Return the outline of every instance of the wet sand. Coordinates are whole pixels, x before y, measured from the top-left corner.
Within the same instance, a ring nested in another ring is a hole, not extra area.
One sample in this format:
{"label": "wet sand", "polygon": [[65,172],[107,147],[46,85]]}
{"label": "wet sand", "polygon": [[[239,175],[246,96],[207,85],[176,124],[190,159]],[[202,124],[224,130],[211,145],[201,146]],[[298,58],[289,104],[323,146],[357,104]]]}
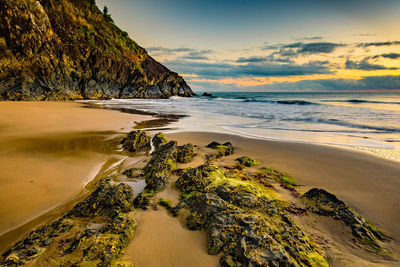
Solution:
{"label": "wet sand", "polygon": [[[103,165],[108,161],[117,160],[120,156],[116,151],[118,144],[112,137],[118,133],[130,131],[135,126],[134,122],[152,118],[150,116],[129,114],[116,111],[83,108],[82,104],[70,102],[0,102],[0,235],[5,233],[68,201],[77,197],[88,182],[93,179]],[[12,238],[7,237],[6,240],[0,237],[0,250],[3,251]],[[19,231],[18,235],[24,235],[23,231]]]}
{"label": "wet sand", "polygon": [[246,155],[253,157],[261,162],[260,166],[270,166],[284,172],[290,173],[300,184],[299,191],[305,191],[313,187],[323,188],[336,195],[351,207],[358,211],[373,223],[387,232],[399,243],[400,229],[400,206],[400,163],[383,159],[365,153],[320,145],[260,140],[225,134],[198,132],[181,132],[167,135],[169,139],[176,140],[181,144],[190,142],[203,147],[212,141],[224,142],[229,141],[235,146],[235,157]]}

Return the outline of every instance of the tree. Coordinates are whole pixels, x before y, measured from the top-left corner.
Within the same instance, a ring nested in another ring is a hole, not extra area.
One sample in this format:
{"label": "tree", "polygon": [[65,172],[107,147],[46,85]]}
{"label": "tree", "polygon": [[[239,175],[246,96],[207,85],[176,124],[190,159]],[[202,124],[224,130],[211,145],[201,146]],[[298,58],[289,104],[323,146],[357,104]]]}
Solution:
{"label": "tree", "polygon": [[106,16],[108,13],[108,7],[106,6],[104,6],[103,11],[103,12]]}

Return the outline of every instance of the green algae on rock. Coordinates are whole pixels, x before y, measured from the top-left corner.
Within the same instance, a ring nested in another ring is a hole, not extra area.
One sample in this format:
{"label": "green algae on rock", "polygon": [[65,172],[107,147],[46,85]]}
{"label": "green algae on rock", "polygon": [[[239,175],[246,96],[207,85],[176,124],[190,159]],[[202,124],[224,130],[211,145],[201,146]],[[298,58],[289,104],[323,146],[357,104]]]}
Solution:
{"label": "green algae on rock", "polygon": [[234,149],[231,143],[229,142],[222,144],[219,143],[214,141],[206,146],[208,148],[216,149],[217,151],[216,157],[228,156],[229,155],[233,154],[234,150]]}
{"label": "green algae on rock", "polygon": [[285,208],[288,204],[279,199],[271,189],[249,180],[244,181],[240,179],[228,178],[216,165],[206,164],[196,168],[191,168],[177,180],[176,186],[183,193],[180,203],[171,212],[178,217],[181,210],[189,210],[190,214],[186,219],[188,228],[194,230],[202,229],[206,232],[208,252],[214,255],[221,253],[220,266],[328,266],[327,261],[321,252],[308,238],[303,232],[286,213]]}
{"label": "green algae on rock", "polygon": [[334,195],[323,189],[313,188],[303,194],[303,198],[311,211],[322,216],[328,216],[341,221],[351,228],[352,233],[358,242],[380,255],[385,256],[390,256],[390,252],[380,246],[379,242],[387,241],[391,238],[381,230],[377,228],[355,211],[346,206],[344,202],[340,200]]}
{"label": "green algae on rock", "polygon": [[177,162],[182,163],[187,163],[191,162],[192,158],[194,154],[194,147],[193,145],[189,143],[182,146],[178,146],[177,157]]}
{"label": "green algae on rock", "polygon": [[174,95],[189,97],[195,95],[182,77],[167,68],[155,60],[123,31],[115,25],[108,15],[103,14],[96,5],[94,0],[0,0],[0,81],[0,100],[64,100],[87,99],[132,98],[167,98]]}
{"label": "green algae on rock", "polygon": [[175,168],[177,155],[177,141],[170,141],[157,149],[153,154],[151,159],[144,169],[144,173],[146,178],[146,188],[152,190],[158,191],[164,188],[168,178],[172,172]]}
{"label": "green algae on rock", "polygon": [[161,133],[157,133],[152,139],[152,142],[154,149],[158,149],[161,146],[167,143],[168,142],[167,139],[164,134],[160,132]]}
{"label": "green algae on rock", "polygon": [[137,131],[132,131],[128,134],[126,138],[122,139],[121,143],[123,148],[128,151],[131,152],[136,152],[145,149],[149,149],[150,147],[150,139],[144,131],[139,130]]}
{"label": "green algae on rock", "polygon": [[296,186],[298,185],[295,179],[288,174],[283,173],[273,168],[269,167],[263,167],[258,170],[262,173],[262,174],[267,176],[282,184],[284,184],[290,186]]}
{"label": "green algae on rock", "polygon": [[79,203],[69,212],[64,216],[56,221],[31,232],[28,236],[11,247],[7,252],[3,254],[3,260],[0,264],[4,264],[8,266],[16,266],[28,264],[55,266],[84,266],[89,265],[108,266],[119,256],[122,249],[127,246],[134,234],[136,223],[131,217],[129,213],[132,209],[133,193],[133,189],[125,184],[121,184],[114,186],[106,183],[101,185],[87,198],[83,201]]}
{"label": "green algae on rock", "polygon": [[234,160],[236,161],[241,165],[245,166],[246,167],[252,167],[259,164],[259,161],[256,160],[246,156],[242,156],[244,157],[241,157]]}

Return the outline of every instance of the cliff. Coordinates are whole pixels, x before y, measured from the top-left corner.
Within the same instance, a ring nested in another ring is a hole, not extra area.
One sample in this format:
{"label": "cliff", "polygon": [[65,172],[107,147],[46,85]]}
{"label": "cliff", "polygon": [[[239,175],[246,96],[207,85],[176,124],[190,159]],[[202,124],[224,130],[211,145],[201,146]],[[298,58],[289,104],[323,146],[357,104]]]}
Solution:
{"label": "cliff", "polygon": [[118,28],[108,14],[103,14],[97,7],[94,0],[0,0],[0,100],[62,100],[85,99],[130,98],[166,98],[173,95],[186,96],[194,95],[190,88],[181,76],[171,71],[148,55],[146,51],[131,39],[127,33]]}

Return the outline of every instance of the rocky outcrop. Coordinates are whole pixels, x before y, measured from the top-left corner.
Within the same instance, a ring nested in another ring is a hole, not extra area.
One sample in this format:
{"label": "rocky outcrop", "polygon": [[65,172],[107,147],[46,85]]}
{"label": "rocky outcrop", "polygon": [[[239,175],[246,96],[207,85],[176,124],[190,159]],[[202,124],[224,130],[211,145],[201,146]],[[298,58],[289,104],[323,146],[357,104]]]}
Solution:
{"label": "rocky outcrop", "polygon": [[260,184],[231,177],[227,178],[224,173],[215,165],[206,164],[199,167],[190,169],[178,179],[176,186],[182,193],[182,201],[170,211],[176,216],[180,216],[182,210],[188,210],[190,215],[186,217],[186,222],[189,229],[196,230],[202,229],[206,233],[208,252],[214,255],[221,253],[220,266],[328,266],[327,262],[324,256],[287,214],[285,208],[287,204],[283,201],[274,198],[273,193],[269,194],[269,189]]}
{"label": "rocky outcrop", "polygon": [[56,221],[31,232],[28,236],[11,247],[3,256],[3,260],[0,264],[2,266],[17,266],[29,264],[36,266],[110,266],[113,261],[119,256],[122,249],[127,246],[134,234],[136,223],[131,217],[129,213],[132,209],[133,191],[128,185],[122,184],[115,186],[106,183],[101,185],[87,198],[83,201],[79,203],[69,212],[64,216]]}
{"label": "rocky outcrop", "polygon": [[171,141],[158,148],[154,153],[152,157],[148,164],[144,167],[144,172],[146,179],[146,189],[155,190],[160,190],[164,188],[168,178],[172,172],[175,168],[177,155],[177,141]]}
{"label": "rocky outcrop", "polygon": [[228,156],[229,155],[233,154],[234,150],[234,149],[231,143],[229,142],[222,144],[219,143],[214,141],[206,146],[207,148],[211,148],[217,150],[216,157]]}
{"label": "rocky outcrop", "polygon": [[353,235],[357,241],[378,253],[387,257],[390,254],[378,243],[381,242],[386,241],[390,238],[384,233],[355,211],[346,206],[344,202],[340,200],[334,195],[324,190],[325,189],[312,188],[303,195],[303,198],[312,212],[322,216],[329,216],[337,220],[343,221],[346,225],[350,227]]}
{"label": "rocky outcrop", "polygon": [[182,163],[187,163],[191,162],[192,158],[194,154],[194,147],[193,145],[189,143],[182,146],[178,146],[177,157],[177,162]]}
{"label": "rocky outcrop", "polygon": [[109,14],[103,14],[97,7],[94,0],[0,0],[0,100],[58,100],[81,99],[136,98],[167,98],[174,95],[185,96],[190,96],[194,94],[181,76],[171,71],[148,55],[146,51],[131,39],[128,34],[117,27],[113,22]]}
{"label": "rocky outcrop", "polygon": [[252,167],[260,163],[256,160],[246,156],[242,156],[244,157],[241,157],[234,160],[236,161],[241,165],[247,167]]}
{"label": "rocky outcrop", "polygon": [[152,142],[154,149],[158,149],[161,146],[168,142],[164,134],[160,132],[153,136],[152,141]]}
{"label": "rocky outcrop", "polygon": [[126,138],[122,139],[121,143],[123,148],[124,149],[130,152],[136,152],[145,149],[149,149],[150,147],[150,139],[144,131],[139,130],[137,131],[132,131],[128,134]]}

